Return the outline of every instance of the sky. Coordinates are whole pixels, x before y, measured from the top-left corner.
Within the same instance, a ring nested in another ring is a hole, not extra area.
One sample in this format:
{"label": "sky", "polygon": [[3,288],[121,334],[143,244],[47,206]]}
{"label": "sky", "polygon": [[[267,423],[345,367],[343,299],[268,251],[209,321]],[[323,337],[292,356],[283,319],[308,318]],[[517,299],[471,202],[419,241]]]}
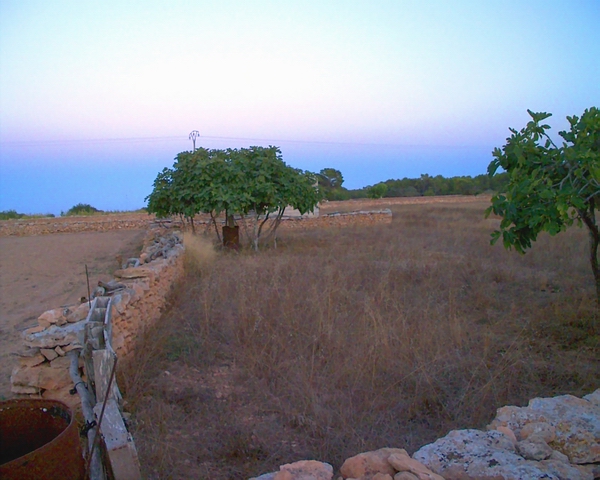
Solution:
{"label": "sky", "polygon": [[192,149],[191,130],[200,132],[195,146],[218,148],[278,145],[287,164],[312,172],[331,167],[341,171],[347,188],[359,188],[393,178],[418,177],[422,174],[450,176],[485,174],[492,150],[503,145],[511,127],[519,129],[528,121],[527,109],[554,113],[549,122],[555,131],[567,128],[566,115],[581,115],[586,108],[600,105],[600,0],[456,0],[180,1],[120,1],[0,0],[0,210],[14,209],[23,213],[59,213],[78,203],[88,203],[105,211],[141,208],[159,171],[171,166],[178,152]]}

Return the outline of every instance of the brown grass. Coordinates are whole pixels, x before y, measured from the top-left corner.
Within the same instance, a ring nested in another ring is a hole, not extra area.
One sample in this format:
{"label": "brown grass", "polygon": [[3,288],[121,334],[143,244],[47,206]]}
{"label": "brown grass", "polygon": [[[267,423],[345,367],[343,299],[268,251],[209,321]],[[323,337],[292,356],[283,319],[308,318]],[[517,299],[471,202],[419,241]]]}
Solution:
{"label": "brown grass", "polygon": [[600,385],[599,338],[593,335],[595,309],[592,276],[587,260],[585,231],[574,228],[556,237],[542,236],[525,257],[489,244],[489,235],[498,220],[482,218],[485,202],[459,204],[393,205],[394,223],[370,228],[329,229],[284,233],[276,251],[220,253],[214,262],[190,271],[173,296],[173,306],[145,338],[135,361],[125,372],[126,395],[134,412],[134,431],[146,478],[244,478],[277,469],[278,465],[309,457],[329,462],[338,468],[346,457],[383,446],[403,447],[411,451],[455,428],[484,427],[502,404],[523,404],[533,396],[588,393]]}

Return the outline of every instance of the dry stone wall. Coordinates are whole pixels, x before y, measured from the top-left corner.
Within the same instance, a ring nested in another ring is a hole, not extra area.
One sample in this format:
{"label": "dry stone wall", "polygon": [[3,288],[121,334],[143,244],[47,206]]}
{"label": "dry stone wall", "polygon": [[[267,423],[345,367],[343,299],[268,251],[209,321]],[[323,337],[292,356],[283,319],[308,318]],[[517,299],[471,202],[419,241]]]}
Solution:
{"label": "dry stone wall", "polygon": [[122,229],[144,229],[151,228],[155,222],[154,216],[142,213],[140,214],[123,214],[83,216],[48,218],[36,218],[0,221],[0,237],[9,236],[25,236],[63,233],[96,232],[117,230]]}
{"label": "dry stone wall", "polygon": [[[167,226],[173,228],[182,228],[181,219],[175,218],[164,220],[156,219],[154,215],[140,213],[133,214],[96,215],[88,216],[8,220],[0,221],[0,237],[7,236],[27,236],[63,233],[96,232],[109,231],[123,229],[152,229]],[[280,229],[290,229],[324,227],[342,227],[352,225],[369,225],[377,223],[390,223],[393,215],[389,209],[370,211],[360,211],[348,213],[334,213],[317,216],[289,217],[283,219]],[[197,225],[204,225],[208,231],[213,228],[208,215],[199,215],[194,219]]]}
{"label": "dry stone wall", "polygon": [[360,211],[344,213],[332,213],[315,217],[305,217],[284,219],[279,227],[283,230],[289,229],[291,230],[302,229],[335,227],[340,228],[351,226],[368,226],[376,224],[386,224],[392,222],[392,213],[390,209],[382,209],[384,210],[364,211]]}
{"label": "dry stone wall", "polygon": [[[115,280],[105,283],[100,281],[92,294],[94,298],[112,297],[111,306],[113,347],[119,358],[127,357],[133,350],[135,341],[140,331],[160,318],[172,285],[183,272],[183,247],[181,234],[154,228],[149,231],[140,258],[126,260],[122,269],[115,272]],[[86,325],[89,321],[90,304],[87,300],[79,305],[58,308],[44,312],[38,319],[38,325],[23,332],[23,347],[16,355],[16,363],[11,376],[11,389],[13,393],[63,401],[78,410],[79,397],[70,393],[73,386],[69,371],[70,360],[67,355],[72,350],[81,351],[85,343]]]}

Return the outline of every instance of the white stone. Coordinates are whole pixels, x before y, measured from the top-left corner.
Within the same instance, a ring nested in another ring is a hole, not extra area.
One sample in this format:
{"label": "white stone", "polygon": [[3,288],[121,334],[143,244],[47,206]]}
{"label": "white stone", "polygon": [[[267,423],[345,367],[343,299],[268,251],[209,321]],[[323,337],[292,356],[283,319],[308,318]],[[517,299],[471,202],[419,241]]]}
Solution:
{"label": "white stone", "polygon": [[53,326],[40,332],[34,333],[30,333],[26,330],[24,333],[24,344],[29,347],[52,348],[67,345],[73,343],[83,344],[84,331],[86,322],[76,322],[78,323],[68,324],[64,326]]}
{"label": "white stone", "polygon": [[538,461],[548,459],[552,454],[553,450],[549,447],[547,443],[540,439],[539,441],[535,441],[525,440],[518,442],[516,446],[519,454],[525,458],[529,460],[534,460]]}
{"label": "white stone", "polygon": [[571,463],[579,464],[600,462],[600,407],[587,399],[583,399],[570,395],[564,395],[551,398],[537,398],[530,400],[527,407],[506,406],[498,409],[496,417],[490,425],[490,429],[505,426],[515,431],[517,437],[521,437],[521,432],[529,423],[544,423],[553,427],[556,435],[555,439],[548,443],[550,447],[568,456]]}
{"label": "white stone", "polygon": [[515,480],[544,478],[556,480],[560,478],[549,474],[549,469],[539,462],[526,460],[515,452],[515,448],[512,442],[500,432],[494,430],[486,432],[475,430],[456,430],[433,443],[423,447],[416,452],[413,457],[438,474],[445,478],[451,478],[455,480],[494,480],[498,479],[509,480]]}

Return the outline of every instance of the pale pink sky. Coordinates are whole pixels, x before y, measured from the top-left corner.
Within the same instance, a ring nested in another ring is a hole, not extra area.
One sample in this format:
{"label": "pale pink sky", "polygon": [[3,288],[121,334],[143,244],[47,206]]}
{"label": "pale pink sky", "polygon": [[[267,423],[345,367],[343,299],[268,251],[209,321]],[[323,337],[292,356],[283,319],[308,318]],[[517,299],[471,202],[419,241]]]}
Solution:
{"label": "pale pink sky", "polygon": [[[424,173],[451,175],[483,173],[490,158],[483,153],[504,142],[510,126],[520,128],[527,120],[526,109],[553,112],[557,129],[566,127],[564,117],[600,104],[600,1],[583,1],[350,1],[157,1],[129,2],[19,1],[0,1],[0,187],[11,190],[11,199],[0,193],[0,208],[44,208],[45,203],[33,202],[27,175],[36,165],[54,171],[99,160],[129,167],[145,162],[152,179],[179,151],[191,148],[186,135],[196,129],[205,137],[231,137],[281,143],[285,159],[295,166],[317,170],[331,165],[344,171],[349,187]],[[420,163],[399,147],[411,145],[436,151]],[[463,165],[454,156],[437,153],[439,146],[470,148]],[[201,138],[199,145],[226,147],[259,142]],[[144,175],[134,197],[140,203],[151,186]],[[379,162],[369,158],[368,147],[351,148],[355,143],[372,145]],[[347,146],[337,150],[310,142],[339,142]],[[158,143],[157,137],[179,137],[180,141],[165,140]],[[399,146],[395,153],[385,150],[384,144]],[[45,188],[43,179],[37,179],[35,191]],[[301,142],[287,147],[282,140]]]}

